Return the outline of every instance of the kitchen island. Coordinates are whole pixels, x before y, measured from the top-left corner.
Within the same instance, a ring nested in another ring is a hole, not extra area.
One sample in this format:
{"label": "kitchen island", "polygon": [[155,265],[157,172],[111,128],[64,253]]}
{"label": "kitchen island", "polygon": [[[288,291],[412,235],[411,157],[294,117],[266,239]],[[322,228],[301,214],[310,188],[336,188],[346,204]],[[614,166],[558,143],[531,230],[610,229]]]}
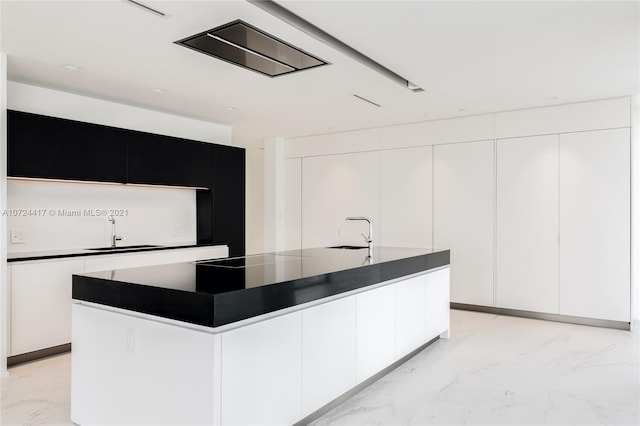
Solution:
{"label": "kitchen island", "polygon": [[311,418],[319,411],[360,389],[441,336],[449,336],[449,250],[374,247],[372,259],[364,249],[315,248],[193,263],[186,263],[73,275],[73,287],[72,420],[78,424],[288,424]]}

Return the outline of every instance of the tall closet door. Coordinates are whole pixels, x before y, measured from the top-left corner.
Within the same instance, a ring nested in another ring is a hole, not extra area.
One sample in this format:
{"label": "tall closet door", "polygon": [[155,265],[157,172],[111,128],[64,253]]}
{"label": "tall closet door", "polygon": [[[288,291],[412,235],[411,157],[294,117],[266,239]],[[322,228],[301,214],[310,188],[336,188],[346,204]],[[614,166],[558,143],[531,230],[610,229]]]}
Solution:
{"label": "tall closet door", "polygon": [[422,147],[384,151],[380,153],[380,223],[381,227],[380,240],[382,246],[403,247],[432,247],[432,146]]}
{"label": "tall closet door", "polygon": [[302,196],[301,205],[302,217],[301,221],[302,237],[302,248],[324,247],[338,245],[340,241],[339,228],[342,219],[339,190],[343,182],[339,156],[335,155],[326,156],[310,157],[302,159]]}
{"label": "tall closet door", "polygon": [[451,249],[451,301],[459,303],[494,306],[493,268],[494,264],[493,246],[494,242],[494,141],[479,141],[434,146],[433,207],[434,211],[433,224],[434,248]]}
{"label": "tall closet door", "polygon": [[334,189],[340,195],[340,215],[338,219],[340,240],[340,244],[366,246],[366,241],[363,235],[368,236],[368,223],[363,221],[346,221],[345,217],[368,217],[373,223],[373,241],[375,245],[380,245],[379,234],[380,225],[379,216],[379,152],[361,152],[357,153],[343,154],[339,156],[341,179]]}
{"label": "tall closet door", "polygon": [[558,234],[559,230],[558,193],[558,135],[497,140],[497,236],[496,303],[498,307],[558,314]]}
{"label": "tall closet door", "polygon": [[630,318],[630,136],[629,129],[613,129],[560,135],[560,314],[629,322]]}

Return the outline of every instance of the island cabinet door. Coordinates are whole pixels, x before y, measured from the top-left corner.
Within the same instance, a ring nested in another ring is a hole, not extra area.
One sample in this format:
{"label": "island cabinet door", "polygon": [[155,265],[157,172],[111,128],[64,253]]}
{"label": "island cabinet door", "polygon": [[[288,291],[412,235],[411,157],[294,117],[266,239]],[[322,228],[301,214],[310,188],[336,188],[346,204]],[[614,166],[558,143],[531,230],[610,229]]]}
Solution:
{"label": "island cabinet door", "polygon": [[226,332],[221,335],[221,421],[222,425],[285,425],[292,424],[301,419],[301,378],[302,312],[295,312]]}
{"label": "island cabinet door", "polygon": [[302,314],[302,375],[302,382],[303,418],[331,401],[356,385],[356,300],[355,295],[304,310]]}
{"label": "island cabinet door", "polygon": [[71,383],[71,420],[79,425],[210,425],[215,423],[215,348],[218,343],[215,335],[148,319],[135,317],[79,304],[73,304],[73,341]]}
{"label": "island cabinet door", "polygon": [[425,323],[424,319],[426,315],[425,294],[425,285],[426,275],[421,275],[395,284],[396,288],[396,319],[395,323],[396,329],[396,358],[398,359],[425,343]]}
{"label": "island cabinet door", "polygon": [[426,320],[425,341],[429,341],[437,336],[445,337],[449,337],[450,323],[450,268],[447,267],[430,273],[425,275],[425,304]]}
{"label": "island cabinet door", "polygon": [[395,361],[395,285],[388,285],[377,289],[358,294],[356,300],[357,304],[356,331],[357,335],[356,358],[357,382],[360,383],[391,364]]}

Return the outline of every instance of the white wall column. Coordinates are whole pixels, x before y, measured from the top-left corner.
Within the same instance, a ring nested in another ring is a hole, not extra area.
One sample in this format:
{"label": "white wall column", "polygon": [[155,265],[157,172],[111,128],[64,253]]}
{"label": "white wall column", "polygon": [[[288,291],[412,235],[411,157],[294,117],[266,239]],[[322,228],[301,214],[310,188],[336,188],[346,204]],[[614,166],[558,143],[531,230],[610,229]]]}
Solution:
{"label": "white wall column", "polygon": [[285,199],[284,189],[285,169],[285,144],[286,142],[284,138],[270,138],[264,140],[264,252],[268,252],[284,250],[284,221]]}
{"label": "white wall column", "polygon": [[6,253],[7,251],[7,218],[2,212],[6,211],[7,205],[6,177],[7,175],[7,132],[6,119],[7,61],[7,57],[5,53],[0,53],[0,376],[7,376],[7,353],[8,343],[7,339],[8,333],[8,298]]}
{"label": "white wall column", "polygon": [[637,332],[640,325],[640,261],[639,257],[640,239],[640,165],[640,94],[637,94],[631,98],[631,297],[632,321],[631,325],[632,329]]}

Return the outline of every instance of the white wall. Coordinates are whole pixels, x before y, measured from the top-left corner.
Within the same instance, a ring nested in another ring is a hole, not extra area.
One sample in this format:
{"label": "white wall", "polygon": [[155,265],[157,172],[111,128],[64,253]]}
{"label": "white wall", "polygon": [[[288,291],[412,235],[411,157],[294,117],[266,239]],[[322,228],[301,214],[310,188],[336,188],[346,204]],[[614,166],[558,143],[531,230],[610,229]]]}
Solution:
{"label": "white wall", "polygon": [[[59,182],[16,180],[9,179],[7,186],[7,224],[8,230],[7,241],[9,253],[20,252],[110,246],[111,224],[106,218],[110,210],[115,210],[116,228],[117,234],[127,238],[118,245],[196,243],[196,191],[191,189],[158,188],[127,185],[94,184]],[[23,231],[25,243],[13,245],[10,241],[10,231]]]}
{"label": "white wall", "polygon": [[231,130],[229,126],[189,118],[80,95],[16,82],[8,81],[7,108],[15,110],[93,123],[202,141],[225,145],[232,145]]}

